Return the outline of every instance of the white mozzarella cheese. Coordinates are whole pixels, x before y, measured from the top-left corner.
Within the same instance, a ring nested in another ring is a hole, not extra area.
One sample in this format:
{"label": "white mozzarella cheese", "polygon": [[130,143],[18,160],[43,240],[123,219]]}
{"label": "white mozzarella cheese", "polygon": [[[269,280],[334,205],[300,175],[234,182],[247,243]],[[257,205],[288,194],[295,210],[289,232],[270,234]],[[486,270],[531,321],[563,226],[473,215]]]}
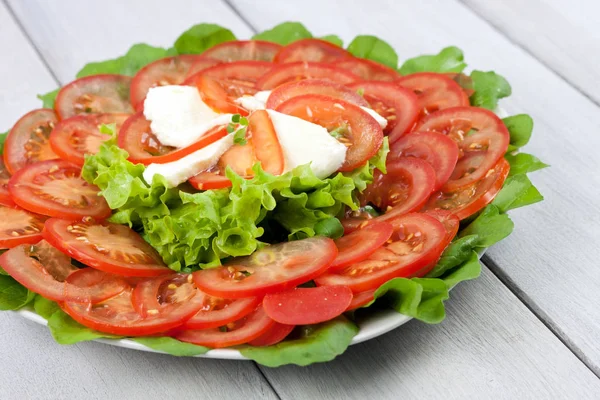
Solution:
{"label": "white mozzarella cheese", "polygon": [[368,113],[378,122],[382,129],[385,129],[388,123],[387,119],[382,116],[372,109],[365,107],[361,107],[361,109],[362,109]]}
{"label": "white mozzarella cheese", "polygon": [[240,105],[247,110],[251,112],[254,111],[264,109],[268,98],[272,91],[266,90],[268,91],[261,91],[252,96],[248,95],[243,96],[235,100],[236,103]]}

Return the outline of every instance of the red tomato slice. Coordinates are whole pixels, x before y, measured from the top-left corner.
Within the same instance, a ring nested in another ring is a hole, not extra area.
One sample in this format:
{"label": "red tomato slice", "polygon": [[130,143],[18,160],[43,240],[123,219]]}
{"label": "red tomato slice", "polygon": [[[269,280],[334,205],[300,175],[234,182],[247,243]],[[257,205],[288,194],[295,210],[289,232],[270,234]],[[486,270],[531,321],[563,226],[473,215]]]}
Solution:
{"label": "red tomato slice", "polygon": [[194,273],[194,281],[201,290],[211,295],[226,298],[240,298],[258,296],[284,290],[295,287],[316,277],[326,270],[337,255],[337,249],[333,240],[322,237],[316,237],[296,241],[281,243],[265,247],[246,257],[237,258],[221,267],[198,271]]}
{"label": "red tomato slice", "polygon": [[15,207],[15,204],[10,196],[8,189],[8,182],[10,179],[11,175],[5,166],[4,162],[0,157],[0,205],[11,207]]}
{"label": "red tomato slice", "polygon": [[394,230],[391,224],[384,222],[378,222],[366,226],[340,238],[335,240],[336,245],[338,249],[338,255],[329,268],[330,271],[342,269],[354,263],[364,260],[380,247],[385,244],[392,235]]}
{"label": "red tomato slice", "polygon": [[[65,279],[65,300],[76,302],[100,302],[108,299],[130,288],[129,283],[121,277],[91,268],[74,269]],[[68,260],[69,258],[65,255]]]}
{"label": "red tomato slice", "polygon": [[[246,87],[253,88],[255,83],[266,73],[270,71],[275,66],[271,63],[262,61],[237,61],[235,62],[220,64],[203,70],[198,74],[222,81],[225,81],[228,86],[239,86],[246,90]],[[242,94],[253,94],[251,93],[243,92]]]}
{"label": "red tomato slice", "polygon": [[223,348],[243,344],[258,338],[274,326],[275,322],[267,316],[262,307],[258,307],[255,311],[239,320],[227,324],[223,329],[215,328],[200,330],[189,330],[183,331],[175,335],[175,338],[183,342],[187,342],[212,348]]}
{"label": "red tomato slice", "polygon": [[198,141],[187,147],[178,149],[174,147],[162,145],[152,132],[150,126],[150,122],[144,116],[142,112],[138,112],[127,119],[123,124],[119,131],[118,140],[118,145],[129,153],[128,159],[132,162],[147,165],[154,163],[160,164],[175,161],[213,143],[227,135],[226,126],[221,126],[215,127],[203,135]]}
{"label": "red tomato slice", "polygon": [[266,109],[276,109],[279,105],[292,98],[297,96],[309,94],[316,94],[325,95],[334,98],[343,100],[361,107],[370,107],[368,102],[354,90],[350,89],[343,85],[330,81],[318,79],[306,79],[295,82],[291,82],[278,86],[269,96],[266,105]]}
{"label": "red tomato slice", "polygon": [[373,81],[364,81],[348,85],[351,89],[362,91],[364,97],[375,111],[388,120],[388,124],[384,130],[384,133],[389,136],[390,143],[393,143],[405,134],[411,130],[419,115],[418,97],[411,91],[391,82]]}
{"label": "red tomato slice", "polygon": [[421,116],[427,115],[439,110],[454,107],[470,105],[469,99],[467,95],[460,86],[459,84],[444,74],[428,72],[422,72],[409,75],[400,78],[397,83],[402,86],[413,91],[418,97]]}
{"label": "red tomato slice", "polygon": [[349,71],[358,76],[364,80],[377,81],[396,81],[400,76],[396,70],[376,62],[370,60],[358,58],[350,58],[348,59],[340,60],[335,62],[335,66]]}
{"label": "red tomato slice", "polygon": [[265,110],[258,110],[253,112],[249,119],[248,131],[251,138],[251,143],[254,154],[257,160],[261,162],[263,170],[274,175],[280,175],[284,169],[285,160],[282,149],[273,125],[268,114]]}
{"label": "red tomato slice", "polygon": [[471,77],[463,73],[445,73],[445,75],[456,82],[463,90],[469,98],[474,92],[474,87],[473,82]]}
{"label": "red tomato slice", "polygon": [[42,238],[41,233],[44,226],[45,217],[33,214],[19,208],[11,206],[11,208],[0,204],[0,249],[11,248],[21,244],[33,244],[38,242]]}
{"label": "red tomato slice", "polygon": [[458,232],[460,224],[460,219],[452,212],[448,210],[436,209],[424,211],[426,214],[431,216],[437,219],[445,227],[446,231],[446,245],[449,244]]}
{"label": "red tomato slice", "polygon": [[57,95],[55,105],[55,109],[60,119],[66,119],[81,114],[114,113],[123,113],[132,114],[134,110],[129,101],[130,86],[132,78],[128,76],[108,74],[101,74],[86,77],[75,80],[62,88]]}
{"label": "red tomato slice", "polygon": [[204,298],[203,304],[199,312],[184,324],[183,329],[204,329],[217,328],[226,325],[231,322],[238,320],[255,310],[262,300],[258,297],[240,299],[223,299],[203,294]]}
{"label": "red tomato slice", "polygon": [[49,143],[49,137],[58,120],[53,110],[49,109],[38,109],[25,114],[14,126],[10,131],[6,139],[3,156],[4,162],[9,173],[13,174],[25,166],[41,161],[59,158],[52,150]]}
{"label": "red tomato slice", "polygon": [[321,79],[336,82],[342,84],[347,84],[361,79],[347,70],[337,68],[329,64],[314,62],[292,62],[277,66],[272,69],[256,82],[256,87],[262,90],[271,90],[285,83],[306,79]]}
{"label": "red tomato slice", "polygon": [[57,248],[79,261],[94,268],[107,272],[127,276],[154,276],[168,274],[172,272],[164,263],[158,253],[132,229],[126,226],[107,222],[97,222],[88,219],[76,222],[53,218],[46,221],[43,233],[45,239]]}
{"label": "red tomato slice", "polygon": [[268,294],[263,298],[263,307],[267,315],[274,320],[279,323],[290,325],[303,325],[314,324],[330,320],[342,314],[351,303],[353,295],[351,289],[345,286],[321,286],[323,287],[303,288],[295,288],[291,290],[283,292]]}
{"label": "red tomato slice", "polygon": [[403,157],[387,165],[387,174],[383,174],[377,169],[374,174],[374,181],[359,197],[362,205],[370,203],[386,213],[378,217],[377,221],[385,221],[400,215],[419,210],[425,203],[433,191],[435,183],[435,172],[429,163],[420,159],[409,157]]}
{"label": "red tomato slice", "polygon": [[376,251],[367,259],[336,272],[327,272],[314,280],[318,286],[344,285],[349,287],[355,293],[376,289],[382,284],[391,279],[398,277],[411,277],[438,258],[443,250],[444,239],[446,235],[446,231],[443,225],[434,217],[419,213],[413,213],[400,216],[390,220],[395,229],[390,242]]}
{"label": "red tomato slice", "polygon": [[208,172],[202,172],[195,176],[189,179],[188,182],[195,188],[199,190],[206,190],[226,188],[232,185],[231,181],[226,177],[217,173],[206,171]]}
{"label": "red tomato slice", "polygon": [[276,323],[269,330],[257,338],[247,343],[252,346],[259,347],[270,346],[278,343],[282,341],[292,332],[295,327],[294,325],[288,325]]}
{"label": "red tomato slice", "polygon": [[212,67],[221,63],[221,61],[203,56],[193,63],[190,67],[187,74],[185,79],[182,84],[189,81],[189,78],[208,68]]}
{"label": "red tomato slice", "polygon": [[205,51],[202,55],[202,57],[208,57],[225,62],[232,62],[246,60],[266,61],[268,62],[272,61],[277,53],[282,47],[281,45],[270,42],[258,40],[243,40],[241,41],[235,41],[225,42],[215,46]]}
{"label": "red tomato slice", "polygon": [[466,218],[476,213],[490,203],[502,187],[510,169],[509,163],[502,157],[495,167],[490,169],[484,178],[469,185],[455,190],[448,190],[445,188],[439,191],[433,193],[423,210],[434,210],[439,209],[451,211],[461,220]]}
{"label": "red tomato slice", "polygon": [[137,110],[143,110],[143,102],[150,88],[158,86],[173,85],[179,85],[184,81],[188,74],[190,69],[195,62],[201,59],[199,55],[179,55],[177,56],[164,58],[153,62],[140,69],[132,79],[129,97],[131,105]]}
{"label": "red tomato slice", "polygon": [[176,273],[171,274],[142,280],[136,284],[131,296],[132,305],[138,314],[144,318],[153,317],[160,313],[171,311],[173,304],[182,304],[191,299],[199,311],[204,303],[203,298],[206,296],[197,289],[190,274]]}
{"label": "red tomato slice", "polygon": [[50,144],[53,151],[62,159],[83,167],[85,159],[85,154],[96,154],[99,150],[102,143],[112,137],[100,132],[99,125],[104,124],[110,124],[115,123],[117,133],[124,121],[128,119],[130,114],[91,114],[87,115],[80,115],[63,120],[56,125],[50,136]]}
{"label": "red tomato slice", "polygon": [[434,189],[439,189],[446,183],[452,174],[457,162],[459,152],[458,147],[454,141],[448,137],[442,134],[434,132],[415,132],[404,136],[391,146],[387,160],[388,164],[402,157],[414,157],[422,159],[428,162],[434,169],[436,176],[436,180]]}
{"label": "red tomato slice", "polygon": [[377,153],[383,141],[383,132],[380,126],[373,117],[356,105],[326,96],[309,94],[295,97],[279,105],[276,110],[279,112],[301,118],[307,121],[323,126],[329,131],[338,128],[343,128],[341,142],[349,146],[344,163],[339,171],[351,171],[363,165],[373,156]]}
{"label": "red tomato slice", "polygon": [[485,109],[473,107],[458,107],[441,110],[427,116],[418,123],[414,131],[431,131],[445,134],[457,142],[459,149],[459,160],[452,175],[446,185],[447,190],[452,190],[469,185],[483,178],[496,164],[504,155],[508,147],[510,136],[508,130],[500,118],[490,111]]}
{"label": "red tomato slice", "polygon": [[342,58],[347,58],[352,57],[351,53],[338,46],[324,40],[311,38],[298,40],[285,46],[275,55],[274,62],[280,63],[301,62],[299,61],[312,62],[335,62]]}
{"label": "red tomato slice", "polygon": [[81,168],[63,160],[49,160],[30,165],[20,170],[9,181],[8,188],[12,198],[17,205],[29,211],[53,217],[76,219],[86,216],[102,219],[111,216],[111,210],[103,197],[99,196],[99,188],[90,184],[80,177]]}
{"label": "red tomato slice", "polygon": [[234,102],[234,100],[246,94],[253,95],[258,91],[252,86],[237,84],[231,84],[226,81],[222,81],[206,76],[201,73],[188,79],[189,82],[197,87],[200,93],[202,100],[210,107],[217,112],[224,113],[239,114],[244,116],[248,115],[248,111]]}
{"label": "red tomato slice", "polygon": [[374,290],[370,290],[363,292],[355,293],[351,302],[346,311],[351,311],[359,308],[364,306],[370,302],[374,300],[374,294],[377,289],[372,289]]}

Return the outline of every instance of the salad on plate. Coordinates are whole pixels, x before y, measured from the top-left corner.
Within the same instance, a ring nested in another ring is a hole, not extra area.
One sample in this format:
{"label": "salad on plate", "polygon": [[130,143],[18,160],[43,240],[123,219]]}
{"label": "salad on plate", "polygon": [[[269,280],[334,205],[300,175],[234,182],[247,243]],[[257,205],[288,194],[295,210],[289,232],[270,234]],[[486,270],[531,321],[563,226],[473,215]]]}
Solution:
{"label": "salad on plate", "polygon": [[525,174],[547,166],[534,156],[516,151],[528,142],[534,123],[524,114],[501,118],[498,100],[511,94],[510,85],[498,73],[474,70],[467,74],[462,52],[456,47],[406,60],[398,67],[398,54],[384,41],[371,35],[356,36],[345,49],[337,35],[316,38],[300,23],[286,22],[246,40],[238,40],[228,29],[212,24],[199,24],[184,32],[169,49],[136,43],[122,58],[87,64],[72,82],[40,97],[44,107],[23,115],[3,137],[0,196],[0,310],[30,309],[45,319],[55,340],[67,344],[86,340],[130,338],[150,348],[175,355],[201,355],[213,349],[234,348],[245,357],[269,366],[329,361],[346,350],[360,330],[363,319],[386,308],[431,324],[443,321],[450,288],[462,281],[476,278],[480,272],[479,256],[486,248],[509,235],[514,227],[506,211],[543,200]]}

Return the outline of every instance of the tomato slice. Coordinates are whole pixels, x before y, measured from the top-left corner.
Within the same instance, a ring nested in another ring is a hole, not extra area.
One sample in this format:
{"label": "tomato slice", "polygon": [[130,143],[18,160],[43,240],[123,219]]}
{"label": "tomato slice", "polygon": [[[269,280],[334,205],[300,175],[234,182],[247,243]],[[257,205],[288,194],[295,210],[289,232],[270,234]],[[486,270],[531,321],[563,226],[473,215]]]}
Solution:
{"label": "tomato slice", "polygon": [[281,243],[265,247],[246,257],[237,258],[221,267],[198,271],[194,273],[194,281],[201,290],[211,295],[226,298],[241,298],[258,296],[295,287],[316,277],[326,270],[337,255],[337,249],[333,240],[322,237],[315,237],[296,241]]}
{"label": "tomato slice", "polygon": [[275,323],[270,329],[263,334],[257,338],[253,340],[248,342],[249,345],[257,347],[270,346],[278,343],[282,341],[292,332],[295,327],[294,325],[288,325],[277,323]]}
{"label": "tomato slice", "polygon": [[405,134],[411,130],[419,115],[418,97],[411,91],[399,86],[395,83],[391,82],[373,81],[364,81],[348,85],[351,89],[362,91],[364,97],[375,111],[389,121],[383,132],[389,136],[390,143],[393,143]]}
{"label": "tomato slice", "polygon": [[254,154],[257,160],[261,162],[263,170],[274,175],[279,175],[284,171],[285,158],[274,127],[266,110],[258,110],[253,112],[249,119],[248,131],[251,137],[251,143]]}
{"label": "tomato slice", "polygon": [[223,329],[215,328],[199,330],[189,330],[183,331],[175,335],[175,338],[183,342],[187,342],[212,348],[223,348],[243,344],[258,338],[275,325],[275,321],[267,316],[262,307],[258,307],[255,311],[239,320],[227,324]]}
{"label": "tomato slice", "polygon": [[367,101],[355,91],[343,85],[330,81],[319,79],[306,79],[301,81],[285,83],[279,86],[271,92],[266,103],[266,109],[276,109],[279,105],[292,98],[297,96],[309,94],[319,94],[346,101],[361,107],[370,107]]}
{"label": "tomato slice", "polygon": [[359,197],[362,205],[370,203],[386,213],[376,218],[380,221],[383,221],[418,210],[426,203],[435,186],[435,172],[428,162],[412,157],[403,157],[387,165],[387,174],[383,174],[377,169],[374,174],[374,181]]}
{"label": "tomato slice", "polygon": [[206,133],[196,142],[187,147],[178,149],[174,147],[162,145],[152,132],[150,126],[150,122],[144,117],[143,112],[138,112],[127,119],[123,124],[118,135],[118,145],[129,153],[128,159],[132,162],[147,165],[154,163],[160,164],[175,161],[213,143],[227,135],[226,126],[218,126],[213,128]]}
{"label": "tomato slice", "polygon": [[306,79],[321,79],[343,84],[347,84],[361,79],[347,70],[337,68],[329,64],[314,62],[303,62],[301,61],[282,64],[277,66],[272,69],[256,82],[256,87],[262,90],[271,90],[285,83]]}
{"label": "tomato slice", "polygon": [[303,325],[314,324],[330,320],[342,314],[351,303],[353,295],[351,289],[345,286],[321,286],[323,287],[303,288],[295,288],[291,290],[283,292],[268,294],[263,298],[263,307],[267,315],[274,320],[279,323],[290,325]]}
{"label": "tomato slice", "polygon": [[65,279],[65,299],[69,301],[78,302],[98,302],[106,300],[130,288],[129,283],[121,277],[91,268],[74,269]]}
{"label": "tomato slice", "polygon": [[157,314],[171,311],[173,304],[182,304],[191,299],[197,309],[200,311],[204,295],[195,287],[191,274],[173,273],[171,274],[143,280],[138,282],[132,292],[131,299],[133,307],[139,315],[145,318],[156,316]]}
{"label": "tomato slice", "polygon": [[411,277],[436,260],[443,250],[446,229],[436,218],[422,213],[411,213],[394,218],[389,221],[393,225],[395,230],[390,242],[375,252],[367,259],[349,266],[341,271],[327,272],[315,279],[315,283],[319,286],[346,285],[355,293],[376,289],[382,284],[391,279],[398,277]]}
{"label": "tomato slice", "polygon": [[33,214],[16,207],[0,205],[0,249],[12,248],[18,245],[27,243],[32,244],[36,243],[42,238],[41,233],[44,226],[45,217]]}
{"label": "tomato slice", "polygon": [[131,84],[129,97],[131,105],[137,110],[143,109],[143,102],[150,88],[157,86],[174,85],[178,85],[182,83],[188,75],[190,69],[195,62],[201,59],[199,55],[179,55],[172,57],[167,57],[153,62],[140,69],[132,79]]}
{"label": "tomato slice", "polygon": [[374,300],[374,294],[377,289],[365,291],[363,292],[355,293],[351,302],[346,311],[351,311],[364,306],[370,302]]}
{"label": "tomato slice", "polygon": [[262,300],[258,297],[238,299],[226,299],[214,297],[204,294],[204,299],[200,311],[196,314],[184,324],[183,329],[204,329],[217,328],[226,325],[231,322],[238,320],[254,311]]}
{"label": "tomato slice", "polygon": [[231,187],[232,183],[228,178],[220,174],[208,171],[204,171],[189,179],[188,182],[195,188],[199,190],[205,190],[220,189],[224,188]]}
{"label": "tomato slice", "polygon": [[336,45],[321,39],[310,38],[298,40],[285,46],[275,55],[274,62],[281,63],[302,62],[300,61],[311,62],[335,62],[342,58],[348,58],[352,57],[351,53]]}
{"label": "tomato slice", "polygon": [[370,158],[376,154],[383,142],[383,132],[380,126],[373,117],[356,105],[331,97],[320,95],[303,95],[294,97],[278,106],[276,110],[279,112],[301,118],[324,127],[329,131],[337,129],[342,136],[339,140],[348,146],[345,161],[339,171],[351,171],[360,166],[364,165]]}
{"label": "tomato slice", "polygon": [[182,84],[189,81],[189,78],[208,68],[212,67],[221,63],[221,61],[207,57],[203,56],[198,59],[190,66],[185,79]]}
{"label": "tomato slice", "polygon": [[258,40],[243,40],[241,41],[231,41],[222,43],[207,50],[202,54],[202,57],[208,57],[225,62],[230,62],[246,60],[267,61],[269,62],[273,60],[278,51],[283,47],[276,43]]}
{"label": "tomato slice", "polygon": [[349,71],[358,76],[364,80],[377,81],[396,81],[400,76],[396,70],[376,62],[370,60],[358,58],[347,58],[349,59],[340,60],[335,62],[335,66]]}
{"label": "tomato slice", "polygon": [[57,95],[55,105],[55,109],[60,119],[66,119],[81,114],[112,113],[123,113],[132,114],[134,110],[129,101],[130,86],[132,78],[128,76],[109,74],[102,74],[89,76],[75,80],[62,88]]}
{"label": "tomato slice", "polygon": [[8,189],[8,182],[10,179],[11,175],[5,166],[4,162],[0,157],[0,205],[11,207],[15,207],[15,204],[10,196]]}
{"label": "tomato slice", "polygon": [[63,218],[76,219],[86,216],[102,219],[111,216],[111,210],[103,197],[99,196],[99,188],[90,184],[80,177],[81,168],[63,160],[49,160],[30,165],[20,170],[9,180],[8,189],[15,203],[26,210],[47,216]]}
{"label": "tomato slice", "polygon": [[79,261],[94,268],[111,273],[127,276],[154,276],[172,273],[166,266],[157,252],[133,230],[129,227],[104,221],[99,223],[89,219],[81,221],[69,221],[61,219],[54,218],[47,220],[43,232],[44,238],[57,248]]}
{"label": "tomato slice", "polygon": [[510,136],[508,131],[502,120],[489,110],[473,107],[457,107],[441,110],[427,116],[418,123],[414,131],[431,131],[446,134],[459,145],[459,159],[452,175],[446,185],[446,189],[452,190],[469,185],[483,178],[496,164],[504,155],[508,147]]}
{"label": "tomato slice", "polygon": [[469,185],[458,189],[450,190],[444,187],[439,191],[433,193],[423,210],[434,210],[439,209],[452,211],[456,216],[462,220],[476,213],[490,203],[502,187],[510,169],[509,163],[503,158],[493,167],[495,168],[490,169],[484,178]]}
{"label": "tomato slice", "polygon": [[435,209],[425,211],[426,214],[431,216],[437,219],[445,227],[446,231],[446,244],[449,244],[458,232],[460,224],[460,219],[452,212],[448,210]]}
{"label": "tomato slice", "polygon": [[222,81],[203,75],[201,73],[188,79],[189,82],[197,87],[200,93],[202,100],[210,107],[217,112],[224,113],[239,114],[244,116],[248,115],[248,111],[234,102],[238,98],[246,94],[252,95],[258,91],[257,89],[252,86],[237,84],[231,84],[226,81]]}
{"label": "tomato slice", "polygon": [[415,132],[404,136],[391,146],[387,160],[388,164],[402,157],[414,157],[422,159],[428,162],[434,169],[436,176],[436,180],[434,189],[439,189],[446,183],[452,174],[457,162],[459,152],[458,147],[454,141],[445,135],[435,132]]}
{"label": "tomato slice", "polygon": [[330,271],[342,269],[354,263],[364,260],[380,247],[385,244],[392,235],[394,230],[391,224],[384,222],[378,222],[366,226],[340,238],[335,240],[336,245],[338,249],[338,255],[329,268]]}
{"label": "tomato slice", "polygon": [[41,161],[59,158],[51,148],[49,142],[49,137],[53,129],[58,122],[57,116],[52,109],[38,109],[25,114],[14,126],[10,131],[6,139],[3,156],[4,162],[9,173],[13,174],[25,166]]}
{"label": "tomato slice", "polygon": [[[266,73],[271,70],[274,66],[272,63],[263,61],[237,61],[235,62],[219,64],[209,68],[202,70],[199,74],[215,79],[226,82],[228,86],[241,86],[245,91],[246,87],[252,88],[257,81]],[[252,94],[250,93],[244,92],[241,94]]]}
{"label": "tomato slice", "polygon": [[427,115],[439,110],[454,107],[470,105],[469,98],[457,82],[444,74],[428,72],[421,72],[408,75],[400,78],[397,82],[401,86],[411,90],[418,96],[420,111],[421,109],[421,116]]}
{"label": "tomato slice", "polygon": [[101,133],[99,129],[99,125],[104,124],[110,124],[115,123],[117,133],[122,125],[129,116],[129,114],[91,114],[87,115],[80,115],[63,120],[56,125],[50,136],[50,144],[52,149],[59,157],[76,165],[83,166],[85,159],[85,154],[96,154],[99,150],[101,145],[104,141],[109,140],[112,136]]}

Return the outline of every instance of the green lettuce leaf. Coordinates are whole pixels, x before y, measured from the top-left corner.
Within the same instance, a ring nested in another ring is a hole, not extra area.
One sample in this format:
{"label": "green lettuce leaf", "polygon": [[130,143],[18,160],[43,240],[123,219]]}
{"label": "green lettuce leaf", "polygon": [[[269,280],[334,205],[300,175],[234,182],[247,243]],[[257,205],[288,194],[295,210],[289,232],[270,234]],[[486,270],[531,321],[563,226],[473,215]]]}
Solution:
{"label": "green lettuce leaf", "polygon": [[499,193],[497,194],[492,203],[495,206],[502,212],[536,203],[542,201],[543,197],[536,187],[531,182],[525,173],[508,177]]}
{"label": "green lettuce leaf", "polygon": [[335,35],[326,35],[319,38],[326,41],[327,41],[340,47],[343,47],[343,41],[339,36]]}
{"label": "green lettuce leaf", "polygon": [[550,166],[546,164],[533,155],[526,153],[518,153],[516,154],[506,154],[505,159],[510,163],[510,169],[509,176],[524,174],[536,171]]}
{"label": "green lettuce leaf", "polygon": [[398,56],[395,50],[386,42],[374,36],[368,35],[359,35],[352,40],[347,49],[354,56],[375,61],[388,66],[394,69],[396,69],[398,65]]}
{"label": "green lettuce leaf", "polygon": [[170,337],[139,337],[130,339],[152,349],[166,353],[175,356],[194,356],[206,353],[210,348],[205,347],[179,341]]}
{"label": "green lettuce leaf", "polygon": [[428,278],[437,278],[443,275],[449,271],[467,261],[478,244],[479,237],[476,233],[459,238],[455,238],[445,250],[435,266],[427,275]]}
{"label": "green lettuce leaf", "polygon": [[462,72],[466,66],[462,50],[456,47],[446,47],[437,54],[435,55],[424,55],[409,59],[404,62],[398,71],[403,75],[407,75],[420,72],[436,72],[440,73],[451,72]]}
{"label": "green lettuce leaf", "polygon": [[510,144],[507,152],[512,152],[526,145],[529,141],[532,134],[534,123],[532,118],[526,114],[520,114],[518,115],[510,116],[503,119],[505,125],[509,131],[510,135]]}
{"label": "green lettuce leaf", "polygon": [[302,24],[298,22],[284,22],[268,30],[256,34],[251,38],[257,40],[262,40],[277,43],[282,45],[286,45],[301,39],[311,38],[313,37],[309,30]]}
{"label": "green lettuce leaf", "polygon": [[60,308],[57,303],[51,300],[47,299],[42,296],[38,294],[35,298],[33,305],[35,312],[47,320],[56,312],[60,310]]}
{"label": "green lettuce leaf", "polygon": [[471,235],[478,235],[477,248],[486,248],[498,242],[508,236],[514,228],[514,224],[507,214],[503,214],[497,206],[491,204],[482,210],[478,217],[474,220],[466,227],[459,232],[459,237],[465,237]]}
{"label": "green lettuce leaf", "polygon": [[4,143],[6,140],[7,136],[9,132],[10,131],[7,131],[3,133],[0,133],[0,155],[2,155],[4,150]]}
{"label": "green lettuce leaf", "polygon": [[178,37],[174,45],[175,50],[180,54],[199,54],[212,47],[224,42],[236,40],[235,35],[228,29],[216,24],[202,23],[193,26]]}
{"label": "green lettuce leaf", "polygon": [[473,106],[486,108],[492,110],[496,109],[499,99],[507,97],[511,95],[512,91],[511,87],[504,77],[492,71],[487,72],[474,70],[470,75],[472,80],[474,92],[470,97],[470,101]]}
{"label": "green lettuce leaf", "polygon": [[101,338],[120,338],[120,336],[111,335],[92,330],[78,323],[62,310],[58,310],[52,314],[48,320],[48,326],[53,337],[58,344],[73,344],[85,341],[89,341]]}
{"label": "green lettuce leaf", "polygon": [[345,351],[351,342],[353,337],[358,333],[358,328],[355,324],[344,317],[341,316],[333,320],[316,325],[304,326],[300,328],[300,337],[282,342],[271,346],[263,347],[245,347],[239,350],[242,355],[263,365],[270,367],[276,367],[289,364],[304,366],[314,363],[330,361]]}
{"label": "green lettuce leaf", "polygon": [[60,88],[58,88],[53,91],[43,94],[38,94],[37,97],[38,99],[42,100],[43,104],[43,108],[54,108],[55,100],[59,91],[60,91]]}
{"label": "green lettuce leaf", "polygon": [[24,287],[11,277],[3,274],[0,277],[0,310],[18,310],[31,302],[34,298],[35,294]]}

